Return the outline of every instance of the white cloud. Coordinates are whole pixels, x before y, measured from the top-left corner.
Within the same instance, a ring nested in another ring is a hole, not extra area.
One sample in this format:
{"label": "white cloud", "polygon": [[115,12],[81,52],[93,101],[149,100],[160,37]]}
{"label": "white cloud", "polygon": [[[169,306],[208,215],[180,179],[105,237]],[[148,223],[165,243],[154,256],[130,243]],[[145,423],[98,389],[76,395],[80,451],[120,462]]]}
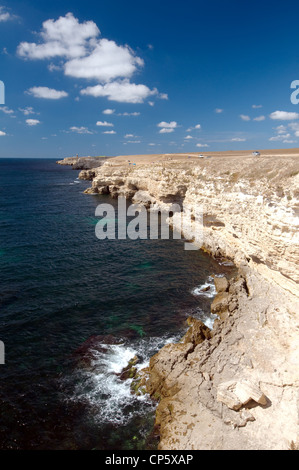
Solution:
{"label": "white cloud", "polygon": [[61,71],[63,68],[62,66],[56,65],[52,63],[51,62],[48,66],[48,70],[51,72],[57,71]]}
{"label": "white cloud", "polygon": [[79,127],[75,126],[71,126],[73,127],[70,127],[70,131],[80,134],[93,134],[93,132],[89,131],[88,128],[87,128],[83,126]]}
{"label": "white cloud", "polygon": [[[282,134],[286,132],[287,131],[287,127],[283,125],[281,125],[273,129],[276,130],[278,134]],[[291,124],[290,125],[291,127]]]}
{"label": "white cloud", "polygon": [[286,134],[280,134],[276,136],[270,138],[269,141],[283,141],[290,138],[291,136],[292,135],[288,133]]}
{"label": "white cloud", "polygon": [[111,115],[115,113],[115,110],[113,109],[105,109],[104,111],[103,109],[103,114],[107,115]]}
{"label": "white cloud", "polygon": [[252,105],[253,110],[254,109],[258,109],[264,107],[261,105]]}
{"label": "white cloud", "polygon": [[299,114],[295,112],[276,111],[270,114],[270,118],[274,120],[294,120],[299,119]]}
{"label": "white cloud", "polygon": [[240,117],[243,121],[249,121],[252,119],[247,115],[245,115],[241,114]]}
{"label": "white cloud", "polygon": [[[285,139],[287,140],[283,140],[283,143],[289,143],[287,144],[297,143],[297,141],[293,140],[289,140]],[[299,134],[298,135],[299,137]]]}
{"label": "white cloud", "polygon": [[188,128],[187,131],[188,132],[192,132],[194,129],[199,130],[201,129],[201,125],[199,124],[198,124],[193,127]]}
{"label": "white cloud", "polygon": [[[49,19],[43,23],[41,32],[39,34],[40,42],[36,43],[21,42],[16,50],[19,56],[32,60],[37,59],[51,59],[57,57],[67,59],[63,66],[65,75],[78,78],[95,79],[105,83],[117,78],[130,78],[137,68],[143,66],[144,62],[141,58],[137,57],[129,46],[119,46],[113,41],[105,38],[99,39],[100,31],[96,24],[92,21],[87,21],[81,24],[78,19],[74,17],[72,13],[67,13],[65,17],[60,16],[58,20]],[[62,68],[54,64],[50,64],[50,70],[57,70]]]}
{"label": "white cloud", "polygon": [[109,134],[112,135],[117,133],[113,130],[109,131],[104,131],[103,134]]}
{"label": "white cloud", "polygon": [[0,136],[6,136],[7,134],[5,132],[1,131],[0,132]]}
{"label": "white cloud", "polygon": [[123,137],[126,138],[133,138],[136,137],[132,134],[127,134]]}
{"label": "white cloud", "polygon": [[76,78],[95,79],[105,83],[117,78],[130,78],[137,69],[138,65],[140,67],[144,65],[144,63],[142,59],[134,55],[131,49],[127,46],[119,46],[113,41],[106,39],[101,39],[90,54],[84,57],[75,58],[65,63],[65,75],[71,76]]}
{"label": "white cloud", "polygon": [[233,138],[232,137],[231,142],[244,142],[247,140],[245,138],[241,138],[235,137],[237,138]]}
{"label": "white cloud", "polygon": [[36,119],[27,119],[26,122],[27,125],[31,126],[35,126],[41,123],[40,122],[40,121]]}
{"label": "white cloud", "polygon": [[265,116],[261,115],[262,116],[259,116],[253,119],[255,121],[260,122],[265,120],[266,119]]}
{"label": "white cloud", "polygon": [[104,85],[99,85],[87,87],[79,92],[83,95],[88,95],[96,97],[107,97],[109,101],[114,101],[128,103],[143,103],[146,98],[153,95],[158,94],[156,89],[151,90],[146,86],[141,84],[137,84],[131,83],[126,79],[121,81],[111,82]]}
{"label": "white cloud", "polygon": [[14,111],[6,106],[2,107],[0,107],[0,110],[4,113],[9,115],[14,114]]}
{"label": "white cloud", "polygon": [[26,92],[31,95],[32,95],[36,98],[40,98],[47,99],[57,100],[68,96],[68,93],[64,91],[60,91],[46,87],[32,87]]}
{"label": "white cloud", "polygon": [[25,116],[33,114],[40,114],[36,112],[35,112],[33,108],[34,107],[27,107],[25,108],[19,108],[19,112],[20,110]]}
{"label": "white cloud", "polygon": [[215,113],[219,114],[223,113],[223,109],[217,108],[215,109]]}
{"label": "white cloud", "polygon": [[289,126],[290,127],[292,131],[294,131],[296,137],[299,137],[299,123],[295,122],[297,123],[294,122],[292,123],[290,123]]}
{"label": "white cloud", "polygon": [[194,138],[190,135],[187,135],[185,138],[185,140],[189,140]]}
{"label": "white cloud", "polygon": [[159,93],[157,89],[152,90],[145,85],[132,83],[129,80],[135,72],[144,66],[144,61],[127,45],[118,45],[115,41],[104,38],[99,38],[100,30],[93,21],[86,21],[82,23],[70,12],[56,20],[50,19],[43,23],[41,31],[37,34],[38,40],[32,43],[26,42],[20,43],[17,49],[17,53],[21,58],[35,60],[60,58],[59,66],[52,63],[47,67],[51,70],[63,70],[65,75],[78,78],[97,80],[98,85],[81,90],[81,94],[97,97],[105,97],[111,101],[130,103],[143,103],[146,98],[155,95],[160,99],[166,100],[169,96],[165,93]]}
{"label": "white cloud", "polygon": [[173,121],[168,123],[163,121],[158,124],[157,123],[157,127],[164,128],[168,128],[173,129],[177,128],[178,125],[177,122]]}
{"label": "white cloud", "polygon": [[127,143],[134,144],[139,144],[142,142],[140,141],[127,141]]}
{"label": "white cloud", "polygon": [[95,124],[98,126],[107,127],[114,127],[114,124],[106,121],[99,121]]}
{"label": "white cloud", "polygon": [[95,23],[91,21],[87,21],[83,23],[79,23],[78,19],[75,18],[72,13],[67,13],[65,17],[61,17],[57,20],[50,19],[44,22],[39,36],[41,40],[39,43],[33,43],[23,42],[19,44],[17,52],[21,57],[29,59],[47,59],[57,57],[76,58],[84,56],[88,51],[90,44],[100,33],[99,29]]}
{"label": "white cloud", "polygon": [[4,22],[12,20],[16,18],[16,16],[11,14],[4,6],[0,6],[0,22]]}
{"label": "white cloud", "polygon": [[174,132],[174,128],[164,128],[160,129],[159,133],[162,134],[166,133],[170,133]]}
{"label": "white cloud", "polygon": [[131,113],[126,112],[122,113],[119,113],[118,116],[138,116],[142,113],[138,112],[133,112]]}
{"label": "white cloud", "polygon": [[200,148],[205,148],[210,146],[207,144],[203,144],[199,143],[195,145]]}

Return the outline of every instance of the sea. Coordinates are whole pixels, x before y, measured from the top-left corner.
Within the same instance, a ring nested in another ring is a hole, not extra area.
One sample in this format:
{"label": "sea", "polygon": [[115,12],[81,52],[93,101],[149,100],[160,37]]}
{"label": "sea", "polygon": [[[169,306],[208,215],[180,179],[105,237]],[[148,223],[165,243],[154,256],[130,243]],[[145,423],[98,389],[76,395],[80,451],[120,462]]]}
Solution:
{"label": "sea", "polygon": [[0,339],[5,345],[5,364],[0,366],[0,449],[39,450],[133,450],[156,449],[158,441],[154,426],[155,409],[157,405],[148,395],[137,396],[131,392],[131,378],[123,380],[121,373],[131,359],[137,357],[136,369],[147,367],[151,356],[167,343],[180,340],[187,329],[186,319],[191,315],[199,318],[212,328],[215,317],[210,314],[210,307],[215,291],[212,275],[230,275],[233,268],[225,263],[219,263],[202,251],[184,251],[184,240],[99,240],[94,233],[99,218],[94,215],[98,204],[107,203],[114,205],[117,219],[117,200],[104,196],[83,194],[91,182],[79,181],[79,172],[57,164],[53,159],[0,159]]}

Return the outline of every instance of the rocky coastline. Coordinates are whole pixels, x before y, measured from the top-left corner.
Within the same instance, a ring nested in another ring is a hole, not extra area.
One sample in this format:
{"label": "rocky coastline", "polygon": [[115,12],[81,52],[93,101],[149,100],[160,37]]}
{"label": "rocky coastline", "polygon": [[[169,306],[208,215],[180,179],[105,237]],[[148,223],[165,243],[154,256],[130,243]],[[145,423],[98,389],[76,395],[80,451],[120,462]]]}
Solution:
{"label": "rocky coastline", "polygon": [[[238,268],[238,276],[233,279],[215,278],[217,294],[210,309],[218,316],[211,331],[195,318],[188,318],[189,330],[179,343],[166,345],[150,361],[149,367],[134,379],[134,390],[144,390],[157,400],[156,422],[160,437],[159,450],[220,450],[297,449],[299,445],[299,371],[298,265],[299,151],[289,155],[269,151],[257,159],[249,155],[219,155],[200,160],[196,155],[156,155],[145,158],[131,157],[117,157],[106,162],[99,168],[84,169],[79,177],[93,182],[86,194],[108,194],[114,198],[122,195],[148,207],[165,208],[173,202],[192,208],[196,204],[202,204],[204,217],[204,240],[202,248],[215,257],[233,261]],[[169,223],[175,226],[175,221],[170,219]]]}

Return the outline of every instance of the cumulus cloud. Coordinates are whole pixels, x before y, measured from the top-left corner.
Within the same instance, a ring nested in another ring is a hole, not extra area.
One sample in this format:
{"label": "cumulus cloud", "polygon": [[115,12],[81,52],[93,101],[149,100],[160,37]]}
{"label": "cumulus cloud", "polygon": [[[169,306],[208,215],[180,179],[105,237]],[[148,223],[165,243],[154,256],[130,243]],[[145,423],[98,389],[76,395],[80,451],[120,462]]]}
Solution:
{"label": "cumulus cloud", "polygon": [[19,108],[19,112],[20,110],[25,116],[33,114],[40,114],[36,112],[35,112],[33,108],[34,107],[27,107],[25,108]]}
{"label": "cumulus cloud", "polygon": [[0,6],[0,22],[4,22],[12,20],[16,18],[16,16],[10,13],[4,6]]}
{"label": "cumulus cloud", "polygon": [[205,148],[210,146],[207,144],[206,144],[199,143],[195,145],[200,148]]}
{"label": "cumulus cloud", "polygon": [[215,113],[219,114],[223,113],[223,109],[217,108],[215,109]]}
{"label": "cumulus cloud", "polygon": [[117,133],[113,130],[109,131],[104,131],[103,134],[107,134],[110,135],[108,134],[112,135]]}
{"label": "cumulus cloud", "polygon": [[255,121],[260,122],[265,120],[266,119],[265,116],[261,115],[262,116],[259,116],[253,119]]}
{"label": "cumulus cloud", "polygon": [[174,131],[177,127],[178,126],[177,122],[174,121],[168,122],[163,121],[158,124],[157,123],[157,127],[161,128],[159,132],[161,134],[170,133],[174,132]]}
{"label": "cumulus cloud", "polygon": [[128,103],[143,103],[146,98],[155,95],[160,99],[168,99],[168,95],[164,93],[159,93],[157,89],[152,90],[145,85],[130,83],[130,79],[134,73],[144,66],[144,61],[127,45],[118,45],[115,41],[100,37],[100,30],[93,21],[86,21],[82,23],[70,12],[56,20],[50,19],[44,22],[41,31],[37,34],[38,42],[21,42],[17,49],[18,56],[26,60],[51,59],[59,58],[59,65],[51,63],[49,66],[50,70],[63,70],[65,75],[72,77],[97,81],[98,85],[81,90],[81,94],[97,97],[105,97],[109,100]]}
{"label": "cumulus cloud", "polygon": [[79,92],[83,95],[87,95],[95,97],[107,97],[109,101],[114,101],[128,103],[143,103],[146,98],[152,95],[157,94],[157,89],[151,90],[145,85],[130,83],[126,78],[125,80],[108,83],[104,85],[99,85],[87,87]]}
{"label": "cumulus cloud", "polygon": [[163,121],[158,124],[157,123],[157,127],[164,128],[169,128],[173,129],[177,128],[178,125],[177,122],[173,121],[168,123],[169,122],[165,122]]}
{"label": "cumulus cloud", "polygon": [[103,109],[103,114],[110,115],[114,114],[115,112],[115,110],[113,109],[105,109],[104,111]]}
{"label": "cumulus cloud", "polygon": [[99,121],[95,124],[98,126],[107,127],[114,127],[114,124],[106,121]]}
{"label": "cumulus cloud", "polygon": [[247,140],[245,138],[241,138],[235,137],[237,138],[233,138],[232,137],[231,142],[244,142]]}
{"label": "cumulus cloud", "polygon": [[293,131],[294,131],[296,137],[299,137],[299,123],[296,123],[294,122],[289,124],[289,128]]}
{"label": "cumulus cloud", "polygon": [[75,126],[71,126],[73,127],[70,127],[70,131],[73,132],[80,134],[93,134],[93,132],[92,132],[87,128],[83,126],[79,127]]}
{"label": "cumulus cloud", "polygon": [[40,121],[36,119],[27,119],[26,122],[27,125],[31,126],[35,126],[41,123],[40,122]]}
{"label": "cumulus cloud", "polygon": [[270,114],[270,118],[273,120],[285,120],[289,121],[299,119],[299,114],[295,112],[277,111],[274,112]]}
{"label": "cumulus cloud", "polygon": [[17,51],[18,55],[24,58],[31,59],[48,59],[56,57],[75,58],[85,56],[90,46],[90,41],[94,40],[100,33],[99,29],[95,23],[91,21],[81,23],[74,17],[72,13],[67,13],[65,17],[61,17],[57,20],[49,19],[43,23],[41,32],[39,33],[40,43],[33,43],[23,42],[19,44]]}
{"label": "cumulus cloud", "polygon": [[81,57],[70,60],[65,65],[65,74],[77,78],[96,79],[101,82],[106,82],[121,77],[130,78],[136,70],[138,66],[142,67],[144,64],[143,60],[133,54],[132,50],[127,46],[119,46],[113,41],[106,39],[101,39],[92,52],[85,57]]}
{"label": "cumulus cloud", "polygon": [[57,100],[68,96],[68,93],[64,91],[60,91],[46,87],[32,87],[26,92],[31,95],[32,95],[36,98],[40,98],[47,99]]}
{"label": "cumulus cloud", "polygon": [[7,135],[4,131],[0,131],[0,136],[6,136]]}
{"label": "cumulus cloud", "polygon": [[11,109],[6,106],[2,107],[0,107],[0,110],[4,113],[10,115],[14,114],[14,110]]}
{"label": "cumulus cloud", "polygon": [[194,130],[199,130],[201,129],[201,125],[199,124],[198,124],[193,127],[188,128],[187,131],[188,132],[192,132]]}
{"label": "cumulus cloud", "polygon": [[264,107],[261,105],[252,105],[253,110],[254,109],[258,109]]}
{"label": "cumulus cloud", "polygon": [[189,140],[194,138],[190,135],[187,135],[185,138],[185,140]]}
{"label": "cumulus cloud", "polygon": [[161,129],[160,129],[159,133],[162,134],[166,133],[170,133],[174,132],[174,129],[172,128],[163,128]]}
{"label": "cumulus cloud", "polygon": [[241,114],[240,117],[243,121],[249,121],[252,119],[247,115],[245,115]]}

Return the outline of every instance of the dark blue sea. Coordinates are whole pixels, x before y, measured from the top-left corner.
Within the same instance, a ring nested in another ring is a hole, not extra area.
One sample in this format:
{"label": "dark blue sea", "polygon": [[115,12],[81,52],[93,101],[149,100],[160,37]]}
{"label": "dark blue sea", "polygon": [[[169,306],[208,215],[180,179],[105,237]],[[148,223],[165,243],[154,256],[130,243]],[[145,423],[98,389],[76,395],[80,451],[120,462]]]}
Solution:
{"label": "dark blue sea", "polygon": [[[191,314],[210,322],[209,311],[214,292],[211,274],[220,275],[230,269],[219,264],[201,251],[185,251],[183,240],[98,240],[95,235],[95,226],[99,219],[94,216],[97,204],[110,202],[117,209],[117,201],[106,196],[94,196],[82,194],[91,183],[79,181],[77,171],[56,164],[54,160],[18,159],[0,159],[0,338],[6,345],[5,365],[0,365],[0,449],[86,449],[121,450],[155,448],[156,441],[152,434],[155,405],[147,396],[137,397],[130,393],[130,380],[121,380],[119,375],[130,359],[138,355],[138,368],[145,366],[152,355],[167,342],[179,339],[186,330],[186,318]],[[200,286],[211,286],[204,294]]]}

